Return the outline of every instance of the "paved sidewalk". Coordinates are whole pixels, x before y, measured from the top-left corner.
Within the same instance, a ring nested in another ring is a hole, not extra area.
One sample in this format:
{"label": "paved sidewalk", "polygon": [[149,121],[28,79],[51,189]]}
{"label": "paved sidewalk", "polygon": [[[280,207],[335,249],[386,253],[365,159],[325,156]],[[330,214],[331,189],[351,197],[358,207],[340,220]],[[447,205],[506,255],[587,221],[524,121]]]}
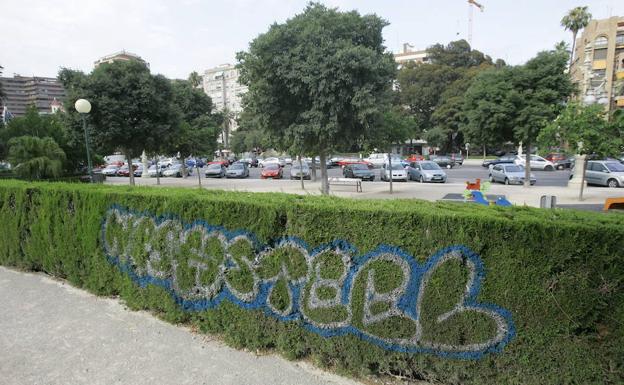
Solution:
{"label": "paved sidewalk", "polygon": [[[579,191],[574,188],[536,185],[529,188],[515,185],[492,184],[487,194],[496,195],[503,195],[515,205],[540,206],[540,196],[545,195],[553,195],[557,197],[557,203],[563,205],[602,205],[607,197],[624,197],[624,189],[613,189],[597,187],[589,187],[585,189],[583,202],[578,200]],[[465,189],[465,183],[447,183],[443,184],[408,182],[397,182],[393,183],[394,194],[389,194],[389,183],[377,183],[363,182],[363,193],[357,193],[353,186],[332,186],[330,194],[341,197],[379,199],[420,199],[432,201],[440,200],[449,194],[461,194]],[[202,188],[250,192],[278,192],[307,195],[319,195],[321,186],[320,181],[315,182],[305,181],[305,190],[301,189],[300,181],[282,180],[234,179],[211,179],[202,181]],[[141,186],[198,188],[197,179],[190,177],[186,179],[180,178],[161,178],[161,186],[156,186],[156,178],[136,178],[136,185]],[[107,178],[105,184],[128,186],[128,178]]]}
{"label": "paved sidewalk", "polygon": [[354,381],[321,371],[306,363],[287,361],[275,355],[259,356],[230,348],[219,342],[209,340],[209,336],[195,334],[186,329],[160,321],[148,313],[129,311],[117,300],[98,297],[41,274],[24,273],[0,267],[0,385],[131,384],[135,385],[222,384],[282,384],[357,385]]}

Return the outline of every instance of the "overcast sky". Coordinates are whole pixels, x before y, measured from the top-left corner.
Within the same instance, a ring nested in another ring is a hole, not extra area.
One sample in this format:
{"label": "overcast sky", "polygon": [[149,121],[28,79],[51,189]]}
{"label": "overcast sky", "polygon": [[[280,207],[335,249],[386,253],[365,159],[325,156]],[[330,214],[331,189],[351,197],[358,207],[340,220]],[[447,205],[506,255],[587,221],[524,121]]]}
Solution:
{"label": "overcast sky", "polygon": [[[192,71],[202,72],[206,69],[224,63],[235,63],[235,52],[247,49],[249,42],[259,34],[266,31],[273,22],[282,22],[303,10],[308,1],[268,0],[183,0],[171,1],[149,0],[0,0],[0,64],[4,67],[4,76],[20,75],[55,76],[61,66],[91,72],[95,59],[124,49],[139,55],[149,62],[153,72],[176,78],[185,78]],[[512,64],[523,63],[541,50],[548,49],[561,39],[570,42],[571,34],[560,27],[560,20],[567,10],[579,5],[587,5],[595,18],[624,15],[624,0],[481,0],[486,12],[474,12],[473,46],[496,58],[501,58]],[[346,10],[356,9],[362,14],[375,13],[391,23],[383,30],[387,48],[396,53],[405,41],[422,50],[437,42],[444,43],[468,36],[468,6],[466,0],[325,0],[324,4]]]}

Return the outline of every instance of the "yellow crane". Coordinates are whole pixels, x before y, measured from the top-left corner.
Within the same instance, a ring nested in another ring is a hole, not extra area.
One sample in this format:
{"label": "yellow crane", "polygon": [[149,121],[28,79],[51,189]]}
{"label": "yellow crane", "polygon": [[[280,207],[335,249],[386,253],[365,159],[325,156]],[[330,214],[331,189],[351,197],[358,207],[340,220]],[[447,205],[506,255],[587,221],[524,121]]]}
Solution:
{"label": "yellow crane", "polygon": [[481,4],[474,0],[467,0],[468,2],[469,13],[468,40],[469,44],[472,46],[473,23],[473,17],[474,19],[473,11],[475,7],[481,11],[482,12],[484,11],[485,7]]}

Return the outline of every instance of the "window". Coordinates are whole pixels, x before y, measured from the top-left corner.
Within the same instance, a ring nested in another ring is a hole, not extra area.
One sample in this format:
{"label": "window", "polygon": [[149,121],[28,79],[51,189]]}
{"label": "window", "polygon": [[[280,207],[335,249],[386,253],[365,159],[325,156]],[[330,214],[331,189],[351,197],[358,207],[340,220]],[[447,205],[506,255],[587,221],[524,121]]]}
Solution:
{"label": "window", "polygon": [[616,36],[616,45],[619,46],[624,45],[624,33],[618,33]]}
{"label": "window", "polygon": [[608,44],[608,40],[607,37],[603,36],[597,37],[594,43],[594,49],[607,48]]}
{"label": "window", "polygon": [[600,60],[606,60],[607,58],[607,49],[595,49],[594,52],[594,56],[593,60],[595,61]]}

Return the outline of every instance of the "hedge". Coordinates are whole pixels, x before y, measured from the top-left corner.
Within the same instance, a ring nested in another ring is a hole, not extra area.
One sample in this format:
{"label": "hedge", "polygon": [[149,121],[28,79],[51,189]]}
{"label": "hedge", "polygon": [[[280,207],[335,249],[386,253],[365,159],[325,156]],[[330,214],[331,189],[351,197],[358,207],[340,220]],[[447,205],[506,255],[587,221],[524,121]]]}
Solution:
{"label": "hedge", "polygon": [[47,272],[100,295],[120,295],[132,309],[146,309],[171,322],[192,324],[203,332],[217,334],[234,347],[277,351],[291,359],[310,358],[318,365],[353,375],[389,375],[446,384],[624,384],[624,216],[572,211],[485,207],[468,204],[426,202],[410,200],[354,200],[269,193],[223,192],[219,191],[0,181],[0,265]]}

